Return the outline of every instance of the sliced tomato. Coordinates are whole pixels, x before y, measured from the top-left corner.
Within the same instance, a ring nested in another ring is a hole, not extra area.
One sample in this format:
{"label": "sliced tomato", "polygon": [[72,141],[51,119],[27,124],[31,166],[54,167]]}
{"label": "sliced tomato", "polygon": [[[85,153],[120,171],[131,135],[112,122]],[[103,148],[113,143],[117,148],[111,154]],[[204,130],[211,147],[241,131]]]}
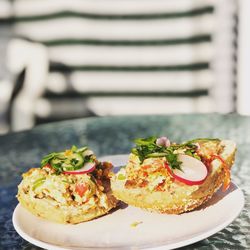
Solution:
{"label": "sliced tomato", "polygon": [[56,172],[55,171],[55,169],[48,163],[41,168],[45,169],[46,171],[50,171],[52,173]]}
{"label": "sliced tomato", "polygon": [[48,163],[45,165],[41,167],[44,168],[48,168],[52,169],[51,165]]}
{"label": "sliced tomato", "polygon": [[83,197],[84,193],[88,190],[88,186],[86,184],[80,183],[78,184],[76,184],[75,190],[77,194],[81,197]]}

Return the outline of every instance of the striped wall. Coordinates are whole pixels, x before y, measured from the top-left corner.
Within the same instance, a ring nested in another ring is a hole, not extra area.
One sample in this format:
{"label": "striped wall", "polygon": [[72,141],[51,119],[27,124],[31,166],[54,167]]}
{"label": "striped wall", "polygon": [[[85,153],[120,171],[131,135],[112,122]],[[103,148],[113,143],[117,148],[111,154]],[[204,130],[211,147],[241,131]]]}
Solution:
{"label": "striped wall", "polygon": [[[50,62],[50,70],[46,83],[47,87],[46,100],[58,100],[57,95],[69,98],[77,93],[81,96],[92,96],[88,103],[94,111],[103,115],[112,113],[112,102],[116,96],[141,97],[157,97],[159,102],[154,104],[154,100],[148,99],[153,107],[152,111],[164,106],[166,112],[201,112],[216,111],[216,101],[220,100],[220,94],[213,90],[219,84],[217,79],[224,79],[221,75],[228,74],[227,70],[222,70],[218,78],[219,65],[223,64],[227,65],[228,58],[233,58],[233,22],[227,22],[227,17],[232,21],[235,9],[234,1],[196,0],[97,0],[52,0],[15,0],[13,4],[13,15],[12,20],[16,37],[29,42],[42,44],[47,47],[48,55]],[[234,108],[228,106],[221,112],[228,112]],[[231,87],[234,75],[231,75],[228,83]],[[120,99],[122,105],[126,107],[126,100]],[[219,18],[224,15],[225,21]],[[231,95],[226,101],[231,101]],[[222,48],[226,48],[223,55]],[[217,55],[221,55],[217,61]],[[106,109],[102,106],[106,103]],[[106,98],[102,100],[102,95]]]}

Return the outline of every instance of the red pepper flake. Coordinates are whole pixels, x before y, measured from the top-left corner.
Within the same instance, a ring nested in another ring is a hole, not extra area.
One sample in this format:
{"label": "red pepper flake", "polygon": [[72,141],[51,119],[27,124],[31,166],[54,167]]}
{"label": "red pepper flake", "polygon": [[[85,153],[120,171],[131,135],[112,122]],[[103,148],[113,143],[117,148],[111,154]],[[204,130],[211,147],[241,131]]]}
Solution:
{"label": "red pepper flake", "polygon": [[165,180],[164,180],[160,183],[159,183],[155,189],[156,191],[160,191],[161,192],[165,191],[164,188]]}
{"label": "red pepper flake", "polygon": [[152,166],[150,165],[144,165],[140,168],[147,170],[145,169],[148,169]]}

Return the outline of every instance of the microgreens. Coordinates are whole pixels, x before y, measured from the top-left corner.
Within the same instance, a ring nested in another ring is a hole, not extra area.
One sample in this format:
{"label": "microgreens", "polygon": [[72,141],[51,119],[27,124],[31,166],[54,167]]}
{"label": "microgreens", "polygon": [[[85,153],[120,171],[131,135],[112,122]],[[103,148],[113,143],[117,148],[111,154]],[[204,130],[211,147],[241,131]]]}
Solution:
{"label": "microgreens", "polygon": [[78,148],[74,145],[73,144],[72,148],[63,152],[54,152],[44,156],[41,162],[41,167],[43,167],[48,164],[54,169],[56,174],[59,174],[65,171],[69,171],[76,170],[80,169],[84,164],[88,162],[92,162],[94,159],[94,155],[92,154],[88,155],[84,155],[84,153],[88,148],[86,147]]}
{"label": "microgreens", "polygon": [[197,147],[196,142],[205,142],[211,140],[219,140],[217,139],[201,138],[194,140],[188,141],[184,143],[180,144],[177,144],[173,143],[166,147],[167,146],[157,144],[157,138],[155,137],[149,137],[147,138],[139,138],[135,140],[136,147],[135,145],[134,149],[133,147],[131,152],[136,155],[137,155],[140,160],[141,164],[146,158],[151,158],[166,157],[166,159],[169,165],[172,169],[181,169],[181,163],[178,159],[178,150],[183,150],[185,154],[189,155],[198,159],[200,159],[198,155],[196,153]]}

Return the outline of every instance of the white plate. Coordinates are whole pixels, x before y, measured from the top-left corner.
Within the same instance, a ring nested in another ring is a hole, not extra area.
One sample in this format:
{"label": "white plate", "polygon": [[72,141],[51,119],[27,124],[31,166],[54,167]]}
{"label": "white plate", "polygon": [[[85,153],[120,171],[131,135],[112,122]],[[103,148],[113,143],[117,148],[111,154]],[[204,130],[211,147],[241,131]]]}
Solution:
{"label": "white plate", "polygon": [[[51,222],[37,217],[33,215],[19,205],[16,208],[13,214],[13,224],[18,234],[26,240],[37,246],[48,249],[84,249],[89,248],[93,249],[102,248],[139,248],[172,249],[191,244],[206,238],[225,228],[228,225],[238,216],[244,205],[244,197],[242,192],[233,182],[227,192],[218,191],[209,202],[197,210],[179,215],[171,215],[152,213],[130,206],[125,206],[97,219],[79,224],[75,225],[63,225]],[[118,168],[126,163],[127,155],[116,155],[102,158],[110,160]],[[136,227],[130,226],[135,222],[141,222]]]}

